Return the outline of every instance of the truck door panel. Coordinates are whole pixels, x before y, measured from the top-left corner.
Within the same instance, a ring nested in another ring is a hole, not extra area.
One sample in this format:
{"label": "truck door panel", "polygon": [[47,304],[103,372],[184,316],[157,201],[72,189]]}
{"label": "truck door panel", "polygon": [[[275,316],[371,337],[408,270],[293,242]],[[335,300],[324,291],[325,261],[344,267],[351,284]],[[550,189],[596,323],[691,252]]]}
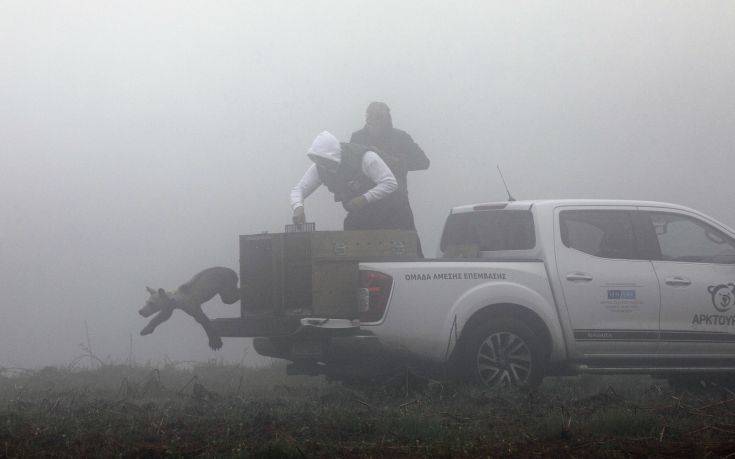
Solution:
{"label": "truck door panel", "polygon": [[681,212],[648,210],[644,214],[652,234],[655,234],[658,252],[653,258],[653,265],[659,280],[662,304],[661,315],[661,353],[667,355],[698,355],[716,358],[735,358],[735,240],[729,235],[694,215],[689,215]]}
{"label": "truck door panel", "polygon": [[633,206],[599,207],[586,206],[582,207],[562,207],[556,210],[556,225],[555,246],[558,274],[569,319],[573,332],[576,357],[613,355],[617,356],[655,354],[658,342],[660,300],[658,283],[651,261],[640,259],[632,217]]}

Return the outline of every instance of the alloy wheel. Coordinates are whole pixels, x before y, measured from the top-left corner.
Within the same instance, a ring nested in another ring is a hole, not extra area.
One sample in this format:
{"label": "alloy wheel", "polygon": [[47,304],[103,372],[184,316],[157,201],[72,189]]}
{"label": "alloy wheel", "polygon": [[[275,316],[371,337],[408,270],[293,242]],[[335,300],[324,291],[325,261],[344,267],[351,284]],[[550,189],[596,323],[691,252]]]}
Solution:
{"label": "alloy wheel", "polygon": [[514,333],[504,331],[491,333],[479,346],[476,358],[476,367],[478,375],[483,384],[490,387],[522,386],[527,383],[532,370],[532,355],[529,347],[523,339]]}

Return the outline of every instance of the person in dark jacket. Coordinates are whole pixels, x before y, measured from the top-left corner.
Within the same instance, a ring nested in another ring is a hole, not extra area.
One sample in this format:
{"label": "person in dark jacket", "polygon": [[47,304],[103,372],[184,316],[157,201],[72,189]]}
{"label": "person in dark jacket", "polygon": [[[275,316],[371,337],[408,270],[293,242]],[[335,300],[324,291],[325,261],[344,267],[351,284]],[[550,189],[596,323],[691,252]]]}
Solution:
{"label": "person in dark jacket", "polygon": [[[398,191],[408,198],[407,176],[409,171],[426,170],[430,165],[430,160],[419,146],[408,133],[393,127],[389,106],[383,102],[371,102],[367,108],[366,113],[366,123],[364,127],[352,134],[350,142],[363,145],[378,153],[393,173],[398,183]],[[415,230],[413,213],[409,204],[410,229]],[[421,253],[420,244],[419,245],[419,253]]]}
{"label": "person in dark jacket", "polygon": [[290,196],[294,223],[301,224],[305,222],[304,200],[323,183],[333,193],[335,202],[340,202],[348,213],[344,221],[344,230],[369,230],[388,229],[411,230],[413,224],[406,194],[398,192],[397,181],[390,169],[378,155],[362,145],[350,143],[341,143],[331,134],[325,131],[317,136],[307,154],[314,163],[292,190]]}

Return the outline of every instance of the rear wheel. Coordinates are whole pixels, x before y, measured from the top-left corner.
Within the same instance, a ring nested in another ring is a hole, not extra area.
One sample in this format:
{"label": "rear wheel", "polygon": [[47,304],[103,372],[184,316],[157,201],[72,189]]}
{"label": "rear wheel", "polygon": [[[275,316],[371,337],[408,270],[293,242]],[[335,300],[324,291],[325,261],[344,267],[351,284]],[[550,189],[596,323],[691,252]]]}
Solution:
{"label": "rear wheel", "polygon": [[472,382],[489,388],[508,387],[534,387],[540,384],[543,378],[546,361],[542,343],[533,330],[524,323],[513,318],[492,319],[468,331],[463,341],[459,358],[462,371]]}

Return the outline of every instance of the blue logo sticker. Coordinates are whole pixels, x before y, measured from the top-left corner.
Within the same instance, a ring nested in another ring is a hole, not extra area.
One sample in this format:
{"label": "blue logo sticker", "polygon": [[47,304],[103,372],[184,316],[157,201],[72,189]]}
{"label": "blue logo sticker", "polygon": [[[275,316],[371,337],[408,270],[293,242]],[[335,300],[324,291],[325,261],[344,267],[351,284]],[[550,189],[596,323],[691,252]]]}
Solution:
{"label": "blue logo sticker", "polygon": [[607,300],[636,300],[636,290],[607,290]]}

